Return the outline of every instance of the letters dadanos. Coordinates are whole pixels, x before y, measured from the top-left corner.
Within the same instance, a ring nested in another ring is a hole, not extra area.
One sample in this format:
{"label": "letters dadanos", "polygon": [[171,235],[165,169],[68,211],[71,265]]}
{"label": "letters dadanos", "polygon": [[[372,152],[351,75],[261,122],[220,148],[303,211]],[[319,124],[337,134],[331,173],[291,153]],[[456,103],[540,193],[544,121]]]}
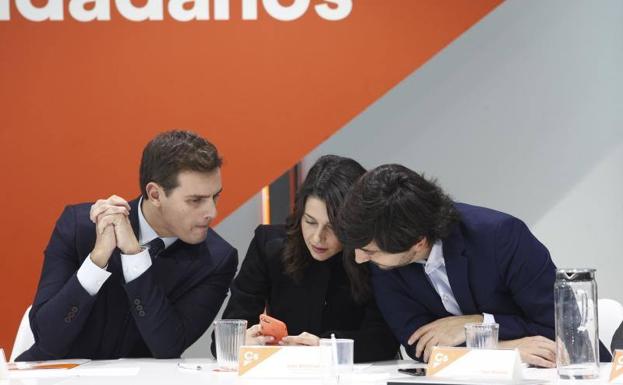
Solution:
{"label": "letters dadanos", "polygon": [[[165,8],[171,19],[183,22],[213,20],[230,20],[230,0],[148,0],[143,6],[135,6],[131,0],[69,0],[68,13],[74,19],[81,22],[102,21],[111,21],[111,8],[113,3],[121,16],[131,21],[160,21],[165,19]],[[353,4],[352,0],[325,0],[321,3],[312,6],[309,0],[292,0],[289,5],[283,5],[277,0],[233,0],[241,3],[241,19],[250,21],[258,20],[258,9],[260,5],[270,17],[282,21],[293,21],[303,16],[312,9],[320,18],[330,21],[338,21],[347,17],[351,12]],[[16,9],[21,16],[27,20],[38,22],[43,21],[64,21],[64,0],[49,0],[45,6],[35,6],[31,0],[14,0]],[[11,21],[10,0],[0,0],[0,21]],[[192,7],[188,9],[188,3],[192,3]]]}

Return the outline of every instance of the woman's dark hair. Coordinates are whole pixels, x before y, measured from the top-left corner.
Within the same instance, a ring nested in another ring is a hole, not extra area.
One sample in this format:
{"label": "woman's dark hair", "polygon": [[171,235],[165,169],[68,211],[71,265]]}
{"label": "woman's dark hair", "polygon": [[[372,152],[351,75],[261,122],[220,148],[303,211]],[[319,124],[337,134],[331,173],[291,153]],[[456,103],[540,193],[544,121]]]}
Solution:
{"label": "woman's dark hair", "polygon": [[[286,222],[286,239],[283,253],[284,269],[285,273],[297,282],[301,280],[305,269],[310,263],[312,259],[303,238],[301,227],[301,221],[304,214],[306,201],[310,197],[315,197],[323,201],[327,208],[327,213],[330,223],[335,226],[339,211],[347,193],[360,176],[366,171],[359,163],[352,159],[333,155],[325,155],[318,159],[309,172],[296,194],[293,210]],[[343,249],[343,257],[344,261],[353,257],[353,250]]]}
{"label": "woman's dark hair", "polygon": [[[354,249],[364,247],[374,240],[380,250],[390,253],[398,253],[406,251],[425,237],[430,244],[448,236],[454,225],[459,221],[460,217],[451,199],[436,183],[403,166],[394,164],[380,166],[368,172],[357,181],[347,196],[340,212],[336,228],[338,236],[344,247]],[[367,280],[354,280],[365,285],[354,288],[358,291],[365,292],[370,290]]]}
{"label": "woman's dark hair", "polygon": [[169,194],[171,190],[178,186],[178,173],[185,171],[194,171],[206,173],[211,172],[222,166],[222,159],[214,145],[202,137],[189,131],[172,130],[159,134],[148,143],[144,149],[142,156],[140,168],[140,188],[144,199],[148,199],[146,191],[146,185],[151,182],[155,182],[163,187],[165,194]]}

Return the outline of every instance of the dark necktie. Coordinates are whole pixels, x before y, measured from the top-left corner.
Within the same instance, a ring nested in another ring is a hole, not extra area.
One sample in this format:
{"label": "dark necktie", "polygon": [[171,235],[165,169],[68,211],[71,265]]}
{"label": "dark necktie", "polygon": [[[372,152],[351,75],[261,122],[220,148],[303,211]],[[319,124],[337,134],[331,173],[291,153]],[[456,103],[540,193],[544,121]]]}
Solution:
{"label": "dark necktie", "polygon": [[165,245],[162,239],[158,238],[156,238],[148,242],[145,246],[148,248],[151,259],[154,260],[165,250]]}

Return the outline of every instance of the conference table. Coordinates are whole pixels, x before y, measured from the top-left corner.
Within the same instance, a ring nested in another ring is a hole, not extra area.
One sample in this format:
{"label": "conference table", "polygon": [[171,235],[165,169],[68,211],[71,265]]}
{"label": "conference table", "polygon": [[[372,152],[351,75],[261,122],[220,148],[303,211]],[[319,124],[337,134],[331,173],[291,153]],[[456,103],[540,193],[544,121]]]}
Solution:
{"label": "conference table", "polygon": [[[278,385],[282,384],[319,385],[344,384],[385,385],[388,381],[399,380],[421,380],[421,378],[398,373],[397,368],[407,368],[422,365],[410,360],[386,361],[369,364],[356,364],[352,374],[337,379],[333,377],[315,378],[292,378],[250,379],[239,377],[236,372],[220,372],[214,370],[217,366],[213,359],[173,359],[169,360],[147,359],[121,359],[117,360],[88,361],[72,369],[11,370],[8,379],[0,380],[1,385],[115,385],[131,384],[136,385],[171,385],[175,384],[202,385]],[[583,380],[579,381],[559,380],[555,369],[524,368],[524,378],[539,380],[530,383],[555,384],[607,384],[610,371],[610,364],[603,364],[601,368],[601,378],[597,380]]]}

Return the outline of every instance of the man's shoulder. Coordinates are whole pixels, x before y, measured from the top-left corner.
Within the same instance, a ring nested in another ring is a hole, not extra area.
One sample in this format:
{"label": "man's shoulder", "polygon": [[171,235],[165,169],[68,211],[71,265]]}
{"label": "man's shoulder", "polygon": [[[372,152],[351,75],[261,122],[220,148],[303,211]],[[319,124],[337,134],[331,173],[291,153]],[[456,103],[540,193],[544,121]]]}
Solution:
{"label": "man's shoulder", "polygon": [[66,205],[56,220],[50,241],[46,248],[47,252],[62,251],[58,247],[73,248],[76,253],[79,262],[84,260],[95,244],[96,238],[95,224],[89,218],[91,203],[87,203],[72,204]]}
{"label": "man's shoulder", "polygon": [[69,211],[74,213],[74,215],[80,215],[89,214],[91,206],[95,203],[93,202],[83,202],[81,203],[75,203],[67,204],[64,209],[64,211]]}
{"label": "man's shoulder", "polygon": [[222,237],[214,230],[210,228],[207,235],[206,239],[204,241],[204,245],[209,248],[213,255],[221,255],[225,256],[229,254],[236,249],[227,241]]}
{"label": "man's shoulder", "polygon": [[58,221],[58,225],[63,225],[70,224],[77,227],[87,226],[88,227],[94,227],[94,223],[90,219],[90,209],[94,202],[82,202],[84,203],[69,204],[65,206],[60,216]]}
{"label": "man's shoulder", "polygon": [[212,228],[211,227],[208,231],[207,236],[204,242],[210,245],[219,245],[225,248],[232,249],[234,247]]}
{"label": "man's shoulder", "polygon": [[514,222],[520,222],[519,219],[507,213],[485,207],[462,203],[454,203],[459,213],[463,224],[468,227],[490,227],[495,228],[499,226],[503,223]]}
{"label": "man's shoulder", "polygon": [[495,243],[499,245],[508,244],[513,244],[522,238],[522,234],[530,231],[527,225],[520,219],[512,215],[499,211],[488,208],[464,204],[456,204],[461,216],[461,222],[459,228],[460,233],[464,241],[473,246],[480,247],[486,244],[490,244]]}

